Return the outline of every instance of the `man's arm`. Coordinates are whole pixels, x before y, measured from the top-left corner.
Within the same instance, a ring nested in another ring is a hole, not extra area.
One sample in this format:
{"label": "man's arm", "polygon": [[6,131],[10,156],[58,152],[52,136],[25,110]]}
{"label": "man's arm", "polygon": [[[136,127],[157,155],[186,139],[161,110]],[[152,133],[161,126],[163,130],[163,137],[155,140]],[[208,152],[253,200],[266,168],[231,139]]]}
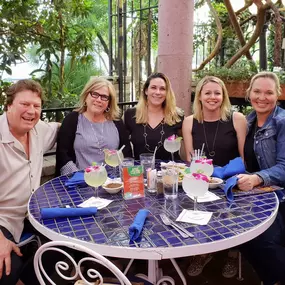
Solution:
{"label": "man's arm", "polygon": [[2,278],[3,272],[3,268],[5,264],[5,274],[8,275],[10,274],[11,270],[11,252],[14,251],[18,256],[22,256],[22,254],[20,250],[16,245],[15,243],[7,239],[4,235],[0,229],[0,279]]}

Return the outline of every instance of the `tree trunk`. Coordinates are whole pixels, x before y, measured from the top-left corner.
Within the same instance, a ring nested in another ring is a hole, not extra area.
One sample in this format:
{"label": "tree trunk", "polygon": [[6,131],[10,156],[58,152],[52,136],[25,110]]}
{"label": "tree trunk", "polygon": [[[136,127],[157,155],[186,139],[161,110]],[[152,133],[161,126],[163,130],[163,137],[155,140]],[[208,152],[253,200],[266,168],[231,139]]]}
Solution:
{"label": "tree trunk", "polygon": [[282,21],[277,7],[269,0],[266,0],[267,3],[274,12],[275,16],[275,29],[274,48],[274,66],[277,67],[281,67],[281,53],[282,35]]}
{"label": "tree trunk", "polygon": [[246,45],[245,45],[240,49],[238,51],[226,64],[225,67],[229,68],[230,67],[242,56],[247,52],[248,52],[251,47],[253,46],[260,35],[265,21],[265,14],[266,10],[269,6],[267,4],[263,5],[261,1],[262,0],[254,0],[254,3],[257,5],[258,9],[257,17],[257,21],[254,32],[252,36]]}
{"label": "tree trunk", "polygon": [[[243,33],[241,28],[239,24],[235,13],[230,2],[230,0],[224,0],[224,3],[227,9],[231,23],[236,33],[242,47],[246,45],[246,41],[245,41]],[[257,68],[255,64],[249,51],[249,50],[245,52],[245,54],[248,60],[251,62],[251,66],[255,66],[255,71],[257,71]]]}

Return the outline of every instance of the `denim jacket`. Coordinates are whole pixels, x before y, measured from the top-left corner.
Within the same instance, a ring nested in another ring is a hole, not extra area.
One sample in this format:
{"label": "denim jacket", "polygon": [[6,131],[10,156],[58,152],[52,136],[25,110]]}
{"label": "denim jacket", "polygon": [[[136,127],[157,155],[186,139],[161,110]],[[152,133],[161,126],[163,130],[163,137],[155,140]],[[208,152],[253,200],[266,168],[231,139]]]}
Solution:
{"label": "denim jacket", "polygon": [[[267,119],[265,123],[256,133],[254,137],[254,150],[259,166],[261,170],[255,173],[262,178],[264,182],[264,186],[274,185],[278,185],[285,188],[285,110],[277,106],[272,112]],[[248,131],[252,128],[254,123],[256,120],[256,112],[254,111],[247,116],[248,126]]]}

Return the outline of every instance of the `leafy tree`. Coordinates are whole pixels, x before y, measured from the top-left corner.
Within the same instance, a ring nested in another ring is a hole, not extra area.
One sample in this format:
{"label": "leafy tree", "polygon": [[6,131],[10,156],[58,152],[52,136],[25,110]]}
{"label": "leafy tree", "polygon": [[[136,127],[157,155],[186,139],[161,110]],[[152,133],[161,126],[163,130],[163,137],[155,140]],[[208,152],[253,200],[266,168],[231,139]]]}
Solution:
{"label": "leafy tree", "polygon": [[5,72],[12,74],[11,65],[16,63],[18,61],[24,61],[25,59],[24,55],[25,51],[26,45],[34,40],[34,32],[37,28],[36,16],[38,15],[39,11],[39,7],[36,0],[28,0],[24,1],[14,0],[8,1],[1,1],[0,6],[0,80]]}

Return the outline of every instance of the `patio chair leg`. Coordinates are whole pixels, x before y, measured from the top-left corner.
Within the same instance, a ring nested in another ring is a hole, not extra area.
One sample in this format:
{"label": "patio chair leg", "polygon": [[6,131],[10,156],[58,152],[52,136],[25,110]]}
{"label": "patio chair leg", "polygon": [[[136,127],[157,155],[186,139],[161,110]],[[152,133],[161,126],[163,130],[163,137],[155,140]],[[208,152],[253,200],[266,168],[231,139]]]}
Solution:
{"label": "patio chair leg", "polygon": [[239,281],[243,281],[244,279],[242,276],[242,257],[240,252],[238,252],[238,275],[237,280]]}

